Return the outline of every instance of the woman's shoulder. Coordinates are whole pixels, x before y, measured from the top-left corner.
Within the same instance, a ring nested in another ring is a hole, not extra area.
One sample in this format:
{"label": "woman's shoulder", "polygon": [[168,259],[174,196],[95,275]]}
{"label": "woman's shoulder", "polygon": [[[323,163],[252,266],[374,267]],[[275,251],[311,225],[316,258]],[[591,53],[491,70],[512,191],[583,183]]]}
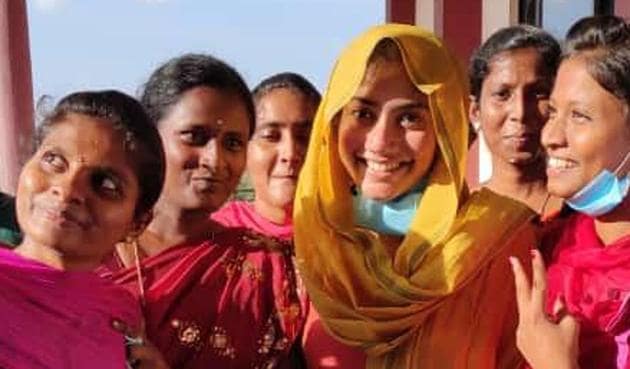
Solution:
{"label": "woman's shoulder", "polygon": [[252,210],[252,206],[250,202],[234,200],[227,203],[219,209],[211,214],[211,219],[225,226],[232,227],[246,227]]}
{"label": "woman's shoulder", "polygon": [[538,218],[536,212],[521,202],[509,197],[497,193],[487,188],[483,187],[469,195],[461,207],[460,214],[472,213],[477,217],[487,217],[499,220],[506,217],[511,218],[519,218],[525,221],[529,222]]}

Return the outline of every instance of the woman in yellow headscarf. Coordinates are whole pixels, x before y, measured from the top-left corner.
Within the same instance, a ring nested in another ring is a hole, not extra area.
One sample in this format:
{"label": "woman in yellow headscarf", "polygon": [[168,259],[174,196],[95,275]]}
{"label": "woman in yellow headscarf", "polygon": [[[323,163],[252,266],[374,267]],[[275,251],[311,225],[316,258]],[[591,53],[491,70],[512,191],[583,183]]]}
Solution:
{"label": "woman in yellow headscarf", "polygon": [[531,219],[535,216],[526,206],[485,189],[469,196],[464,183],[464,174],[468,135],[467,110],[468,91],[458,64],[439,39],[430,33],[412,26],[390,24],[372,28],[351,43],[338,60],[316,117],[306,161],[301,174],[295,201],[294,223],[297,263],[311,299],[329,334],[344,344],[361,348],[367,355],[367,368],[441,368],[514,368],[521,360],[515,345],[516,310],[508,256],[527,258],[536,241]]}

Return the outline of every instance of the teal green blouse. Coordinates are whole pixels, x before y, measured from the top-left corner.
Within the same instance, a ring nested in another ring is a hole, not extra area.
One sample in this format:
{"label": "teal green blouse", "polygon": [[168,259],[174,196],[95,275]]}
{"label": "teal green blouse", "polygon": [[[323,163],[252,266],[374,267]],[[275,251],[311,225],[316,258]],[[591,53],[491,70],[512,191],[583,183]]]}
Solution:
{"label": "teal green blouse", "polygon": [[0,193],[0,243],[8,245],[12,247],[18,245],[21,240],[21,234],[17,222],[15,208],[15,199],[7,194]]}

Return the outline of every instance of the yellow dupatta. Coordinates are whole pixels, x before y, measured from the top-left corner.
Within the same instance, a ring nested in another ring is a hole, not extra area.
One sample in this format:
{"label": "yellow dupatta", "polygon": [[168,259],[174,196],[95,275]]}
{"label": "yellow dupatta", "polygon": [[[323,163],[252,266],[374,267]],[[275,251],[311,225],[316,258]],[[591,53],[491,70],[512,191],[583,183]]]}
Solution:
{"label": "yellow dupatta", "polygon": [[[345,344],[361,347],[368,355],[367,368],[481,368],[508,367],[517,363],[519,356],[514,344],[516,317],[512,280],[507,255],[524,257],[536,243],[530,221],[534,214],[526,206],[486,190],[467,196],[464,181],[468,131],[465,79],[455,59],[433,34],[413,26],[389,24],[372,28],[352,42],[337,61],[315,119],[306,161],[300,176],[294,210],[294,233],[298,267],[312,301],[330,334]],[[428,98],[439,148],[429,181],[409,230],[392,259],[387,253],[380,234],[354,226],[349,177],[339,159],[332,120],[353,95],[362,81],[369,58],[377,43],[386,38],[393,40],[399,48],[410,79]]]}

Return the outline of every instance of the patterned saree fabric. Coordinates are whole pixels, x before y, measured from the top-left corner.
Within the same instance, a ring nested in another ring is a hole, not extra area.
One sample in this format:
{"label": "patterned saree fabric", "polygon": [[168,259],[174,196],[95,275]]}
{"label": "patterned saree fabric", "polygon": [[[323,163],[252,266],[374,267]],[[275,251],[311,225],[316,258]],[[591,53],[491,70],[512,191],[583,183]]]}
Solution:
{"label": "patterned saree fabric", "polygon": [[[530,221],[534,214],[523,205],[484,189],[468,197],[464,182],[464,174],[468,132],[465,79],[454,58],[436,36],[412,26],[390,24],[373,28],[352,42],[337,61],[315,120],[309,149],[299,182],[294,211],[294,233],[298,268],[314,305],[330,333],[343,343],[359,347],[367,352],[367,368],[442,368],[514,368],[521,360],[514,342],[516,311],[512,277],[507,258],[512,255],[526,259],[530,247],[535,247],[536,235]],[[377,44],[384,39],[392,39],[399,48],[409,79],[428,98],[438,144],[436,156],[426,189],[408,232],[392,257],[388,254],[383,237],[375,232],[355,226],[352,209],[351,182],[338,156],[333,118],[350,99],[362,81],[369,57]]]}
{"label": "patterned saree fabric", "polygon": [[[199,243],[175,246],[139,261],[145,295],[144,315],[148,337],[163,354],[171,367],[180,369],[231,368],[265,369],[275,367],[287,358],[289,348],[298,335],[304,320],[304,313],[298,300],[290,246],[247,230],[233,228],[215,234],[212,239]],[[98,271],[103,277],[112,279],[139,297],[139,282],[135,267],[125,268],[114,258]]]}
{"label": "patterned saree fabric", "polygon": [[0,367],[6,369],[83,369],[87,368],[102,369],[121,369],[125,367],[125,348],[122,334],[114,330],[111,325],[114,318],[119,319],[136,328],[140,326],[140,313],[139,306],[133,296],[122,288],[100,278],[95,273],[57,270],[22,257],[9,250],[0,248],[0,283],[2,289],[0,299]]}

